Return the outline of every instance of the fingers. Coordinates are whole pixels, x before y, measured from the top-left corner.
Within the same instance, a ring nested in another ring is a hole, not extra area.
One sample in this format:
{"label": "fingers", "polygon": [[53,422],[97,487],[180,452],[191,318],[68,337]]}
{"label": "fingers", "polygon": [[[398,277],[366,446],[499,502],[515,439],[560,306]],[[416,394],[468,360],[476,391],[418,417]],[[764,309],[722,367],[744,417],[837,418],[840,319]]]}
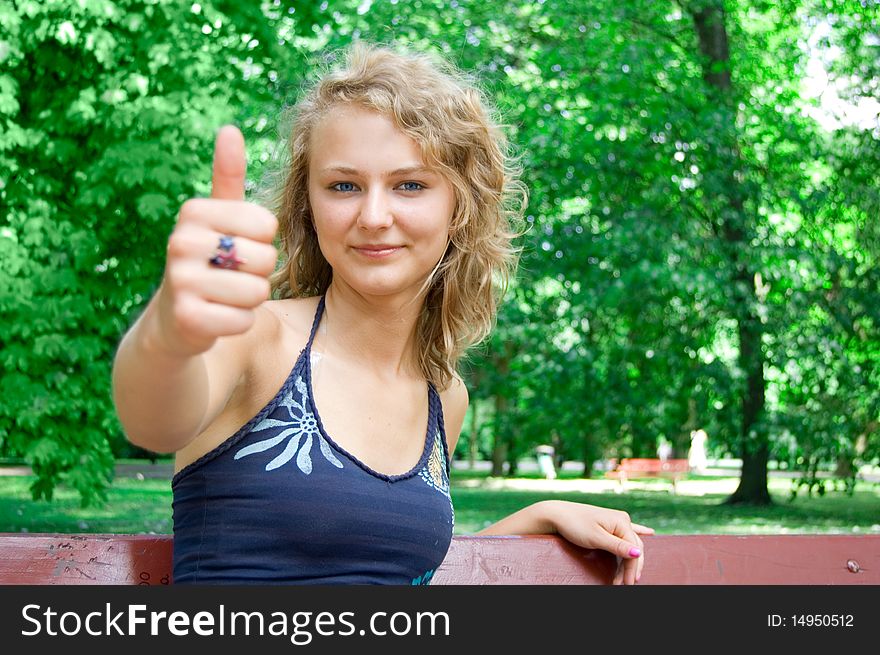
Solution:
{"label": "fingers", "polygon": [[[229,272],[214,268],[209,265],[209,260],[215,253],[220,243],[220,238],[229,233],[223,233],[197,225],[184,225],[177,228],[169,238],[168,249],[169,259],[183,265],[220,272]],[[244,237],[233,237],[237,258],[243,261],[238,266],[236,270],[267,278],[274,270],[277,259],[277,251],[274,246]]]}
{"label": "fingers", "polygon": [[174,262],[166,269],[166,277],[170,291],[184,303],[184,298],[191,296],[210,303],[216,303],[244,309],[254,308],[269,298],[270,288],[268,277],[273,272],[278,253],[273,246],[241,237],[235,239],[236,256],[243,261],[236,271],[213,267],[209,261],[220,240],[221,234],[195,225],[176,229],[169,240],[169,261]]}
{"label": "fingers", "polygon": [[255,320],[255,314],[254,310],[207,302],[194,294],[180,294],[174,304],[174,320],[181,329],[187,340],[193,342],[208,340],[213,340],[220,337],[244,333],[252,326]]}
{"label": "fingers", "polygon": [[636,564],[635,569],[633,584],[638,583],[641,577],[642,571],[645,565],[645,550],[643,541],[638,534],[634,534],[634,539],[642,553],[642,555],[634,560]]}
{"label": "fingers", "polygon": [[227,234],[235,237],[240,236],[265,243],[272,243],[278,226],[277,218],[267,209],[253,203],[224,201],[213,199],[191,199],[186,201],[181,208],[178,220],[178,225],[196,224],[222,234]]}
{"label": "fingers", "polygon": [[635,559],[641,556],[642,550],[637,535],[633,532],[627,532],[622,525],[613,529],[612,533],[607,533],[596,540],[597,547],[612,553],[621,558],[627,560]]}
{"label": "fingers", "polygon": [[244,309],[254,309],[268,299],[270,291],[269,281],[264,277],[235,271],[196,266],[176,267],[168,278],[169,284],[177,296],[191,295],[204,301]]}
{"label": "fingers", "polygon": [[616,523],[612,528],[613,536],[609,535],[614,541],[611,548],[605,548],[619,557],[618,566],[612,584],[634,585],[639,581],[645,562],[645,554],[644,543],[639,534],[653,534],[653,529],[639,524],[631,523],[628,514],[622,513]]}
{"label": "fingers", "polygon": [[[216,338],[245,333],[254,322],[254,309],[268,299],[270,292],[269,276],[274,270],[277,257],[277,250],[270,244],[244,237],[234,237],[235,257],[241,261],[236,270],[217,268],[210,263],[211,258],[218,250],[222,234],[205,226],[202,221],[182,219],[168,240],[168,260],[163,287],[165,298],[162,324],[168,341],[176,345],[176,350],[197,353],[209,349]],[[245,203],[214,200],[211,209],[222,213],[224,203],[244,206]],[[255,206],[245,206],[243,210],[256,211]]]}
{"label": "fingers", "polygon": [[653,528],[632,522],[627,512],[578,503],[572,503],[564,501],[547,501],[553,504],[553,512],[548,514],[553,529],[564,538],[583,547],[602,549],[615,555],[618,559],[618,565],[612,580],[613,584],[635,584],[640,577],[645,563],[644,552],[644,543],[640,535],[654,534]]}
{"label": "fingers", "polygon": [[274,272],[278,252],[272,245],[278,225],[276,217],[265,208],[245,201],[246,154],[243,136],[235,126],[224,126],[217,134],[214,151],[211,198],[187,200],[181,208],[175,228],[168,240],[168,255],[157,315],[163,340],[174,353],[197,354],[211,348],[217,338],[245,333],[254,324],[254,309],[268,299],[270,291],[269,276]]}
{"label": "fingers", "polygon": [[246,158],[244,138],[240,131],[235,126],[227,125],[220,129],[216,137],[214,153],[211,197],[215,199],[232,200],[243,200],[245,195]]}
{"label": "fingers", "polygon": [[608,534],[604,544],[599,547],[618,556],[618,566],[612,584],[616,585],[623,584],[635,584],[637,576],[639,578],[644,555],[644,546],[638,535],[632,532],[627,539],[621,538]]}
{"label": "fingers", "polygon": [[619,580],[614,584],[633,585],[636,583],[637,571],[637,560],[625,560],[620,563],[615,580]]}
{"label": "fingers", "polygon": [[644,563],[644,554],[643,545],[639,539],[639,548],[642,554],[638,557],[619,558],[618,565],[612,584],[616,585],[620,584],[631,585],[635,584],[639,581]]}
{"label": "fingers", "polygon": [[629,548],[637,548],[640,553],[639,556],[630,556],[620,559],[614,584],[619,584],[632,585],[636,583],[638,577],[640,577],[640,571],[643,564],[643,546],[638,539],[639,545]]}

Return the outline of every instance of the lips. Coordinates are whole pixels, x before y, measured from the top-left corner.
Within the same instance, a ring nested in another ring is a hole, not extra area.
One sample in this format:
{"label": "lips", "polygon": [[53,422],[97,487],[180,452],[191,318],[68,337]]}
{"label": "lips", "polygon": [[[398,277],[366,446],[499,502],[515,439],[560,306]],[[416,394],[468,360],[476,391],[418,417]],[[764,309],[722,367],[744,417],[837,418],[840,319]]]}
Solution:
{"label": "lips", "polygon": [[353,246],[353,249],[357,252],[367,257],[376,258],[388,256],[393,254],[402,248],[403,246],[391,244],[365,244],[367,245]]}

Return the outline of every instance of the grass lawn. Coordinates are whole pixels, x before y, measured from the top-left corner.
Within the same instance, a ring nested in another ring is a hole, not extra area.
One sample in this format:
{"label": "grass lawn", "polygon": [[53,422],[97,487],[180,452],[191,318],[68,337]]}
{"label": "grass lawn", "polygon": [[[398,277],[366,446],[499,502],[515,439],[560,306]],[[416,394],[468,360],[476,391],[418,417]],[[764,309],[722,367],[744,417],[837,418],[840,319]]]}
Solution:
{"label": "grass lawn", "polygon": [[[654,528],[658,534],[695,534],[880,533],[880,484],[858,483],[853,497],[840,492],[829,492],[821,497],[800,495],[790,502],[791,481],[787,479],[770,479],[770,492],[776,504],[768,507],[724,506],[723,502],[737,486],[738,478],[691,478],[679,483],[678,493],[673,496],[669,482],[657,480],[631,482],[626,493],[615,493],[612,485],[598,481],[570,481],[572,487],[583,487],[588,490],[536,491],[532,488],[549,483],[524,479],[493,483],[485,478],[468,481],[461,473],[453,490],[456,512],[456,534],[467,534],[475,532],[504,516],[540,499],[551,498],[587,503],[627,511],[634,521]],[[566,486],[564,481],[557,488]]]}
{"label": "grass lawn", "polygon": [[168,533],[172,532],[170,480],[156,479],[117,478],[108,492],[108,502],[102,507],[80,508],[78,492],[63,486],[56,488],[54,501],[32,501],[29,489],[30,484],[35,478],[31,476],[0,476],[0,532],[105,533]]}
{"label": "grass lawn", "polygon": [[[452,492],[456,517],[455,534],[472,534],[487,525],[533,502],[550,498],[583,502],[628,511],[634,521],[653,527],[660,534],[880,533],[880,484],[860,482],[853,496],[831,491],[821,498],[802,495],[789,502],[790,480],[771,477],[770,490],[776,503],[770,507],[727,507],[720,504],[735,487],[737,478],[699,478],[694,476],[680,483],[677,495],[670,494],[670,484],[661,480],[633,482],[626,493],[616,493],[608,480],[584,481],[565,477],[553,483],[530,476],[508,480],[490,479],[483,473],[454,471]],[[118,477],[108,492],[108,502],[104,507],[81,508],[75,491],[62,487],[56,489],[56,499],[51,503],[31,501],[28,487],[34,478],[28,476],[2,476],[0,480],[0,532],[117,533],[170,533],[172,529],[170,480]]]}

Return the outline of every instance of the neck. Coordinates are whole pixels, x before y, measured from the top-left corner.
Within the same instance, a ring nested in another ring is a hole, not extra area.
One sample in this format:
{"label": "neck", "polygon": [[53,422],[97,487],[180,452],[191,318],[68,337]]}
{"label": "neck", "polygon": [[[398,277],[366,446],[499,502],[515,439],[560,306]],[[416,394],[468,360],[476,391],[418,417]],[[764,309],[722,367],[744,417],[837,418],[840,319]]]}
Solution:
{"label": "neck", "polygon": [[325,312],[315,341],[322,341],[322,350],[331,350],[342,356],[356,358],[382,374],[390,376],[408,375],[423,377],[418,366],[415,344],[417,322],[423,305],[423,298],[410,294],[403,294],[388,296],[363,296],[350,287],[334,280],[326,291]]}

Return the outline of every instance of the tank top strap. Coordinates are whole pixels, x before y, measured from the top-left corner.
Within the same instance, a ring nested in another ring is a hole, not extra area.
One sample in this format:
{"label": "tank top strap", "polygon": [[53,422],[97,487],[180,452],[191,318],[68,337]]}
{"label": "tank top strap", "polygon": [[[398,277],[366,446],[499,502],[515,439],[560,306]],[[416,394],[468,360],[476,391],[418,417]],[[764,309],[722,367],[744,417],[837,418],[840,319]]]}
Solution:
{"label": "tank top strap", "polygon": [[438,391],[432,382],[428,382],[429,408],[429,421],[439,438],[446,472],[448,478],[451,474],[451,457],[448,448],[442,402]]}
{"label": "tank top strap", "polygon": [[325,301],[326,295],[322,295],[317,306],[314,317],[305,351],[310,354],[312,345],[325,308]]}

